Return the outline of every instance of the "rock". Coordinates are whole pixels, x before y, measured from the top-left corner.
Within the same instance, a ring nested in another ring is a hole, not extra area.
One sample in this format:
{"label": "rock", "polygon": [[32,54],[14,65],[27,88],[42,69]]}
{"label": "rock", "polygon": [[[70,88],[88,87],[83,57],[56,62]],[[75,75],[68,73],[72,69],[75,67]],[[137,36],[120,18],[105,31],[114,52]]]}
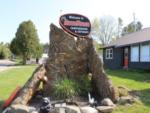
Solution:
{"label": "rock", "polygon": [[82,107],[80,108],[81,112],[82,113],[99,113],[97,112],[99,111],[94,108],[86,106],[87,107]]}
{"label": "rock", "polygon": [[115,106],[115,105],[109,98],[105,98],[101,101],[101,105],[104,106]]}
{"label": "rock", "polygon": [[[67,105],[64,107],[65,106],[61,106],[55,107],[55,108],[57,112],[54,112],[55,113],[81,113],[79,107],[71,105]],[[50,111],[50,113],[51,113],[51,112]],[[52,112],[52,113],[53,113],[53,112]]]}
{"label": "rock", "polygon": [[120,94],[119,96],[119,91],[118,87],[115,87],[115,85],[112,89],[114,93],[113,94],[113,100],[114,98],[113,102],[118,102],[119,98]]}
{"label": "rock", "polygon": [[103,113],[111,113],[114,109],[116,107],[110,106],[100,106],[96,107],[97,110]]}
{"label": "rock", "polygon": [[40,113],[37,111],[32,111],[34,112],[30,112],[33,113]]}
{"label": "rock", "polygon": [[65,113],[81,113],[79,107],[75,106],[70,106],[72,105],[69,106],[68,104],[65,108]]}
{"label": "rock", "polygon": [[13,105],[12,104],[10,113],[38,113],[38,111],[35,111],[37,110],[33,107],[31,107],[23,105]]}
{"label": "rock", "polygon": [[131,96],[123,96],[122,98],[121,96],[118,102],[118,104],[124,105],[127,104],[131,104],[135,102],[136,100]]}
{"label": "rock", "polygon": [[114,100],[112,101],[117,102],[118,102],[120,97],[124,96],[128,96],[129,95],[128,90],[126,87],[122,86],[117,86],[119,87],[113,87],[112,89],[114,93],[113,96]]}
{"label": "rock", "polygon": [[119,92],[119,96],[121,97],[124,96],[128,96],[129,94],[128,93],[128,89],[127,88],[123,86],[119,86],[118,88]]}
{"label": "rock", "polygon": [[89,105],[89,102],[77,102],[75,103],[79,106],[85,106]]}
{"label": "rock", "polygon": [[53,105],[56,107],[66,107],[66,103],[61,103],[59,104],[60,103]]}
{"label": "rock", "polygon": [[59,108],[59,113],[65,113],[65,108]]}

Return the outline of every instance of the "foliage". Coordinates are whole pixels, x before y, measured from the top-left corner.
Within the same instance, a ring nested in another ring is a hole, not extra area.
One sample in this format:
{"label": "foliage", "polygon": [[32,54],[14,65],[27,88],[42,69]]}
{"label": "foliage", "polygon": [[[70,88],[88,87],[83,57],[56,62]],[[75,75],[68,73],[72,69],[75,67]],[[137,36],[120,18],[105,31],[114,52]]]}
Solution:
{"label": "foliage", "polygon": [[11,57],[11,53],[9,49],[9,44],[5,43],[7,44],[1,43],[0,44],[0,59],[6,59]]}
{"label": "foliage", "polygon": [[14,39],[12,40],[10,45],[10,49],[13,54],[18,55],[20,54],[20,49],[18,47],[17,43],[17,39],[16,38],[12,38]]}
{"label": "foliage", "polygon": [[40,57],[42,53],[42,49],[40,43],[39,44],[39,39],[37,34],[37,30],[36,30],[35,26],[32,21],[28,20],[30,21],[25,21],[20,24],[17,30],[15,38],[11,41],[10,50],[11,48],[12,53],[16,54],[14,55],[18,55],[22,56],[23,62],[23,64],[27,64],[26,63],[27,58],[34,57],[40,58],[38,57]]}
{"label": "foliage", "polygon": [[[106,71],[113,83],[116,87],[122,85],[133,90],[135,90],[135,92],[138,96],[141,102],[140,103],[136,103],[132,105],[128,106],[122,105],[121,106],[117,106],[115,110],[111,113],[149,113],[150,109],[150,82],[149,84],[150,79],[149,72],[143,72],[135,71],[127,70],[129,71],[117,70],[106,70]],[[0,95],[0,103],[1,105],[2,101],[6,99],[9,95],[15,88],[18,85],[22,86],[30,76],[36,66],[22,66],[19,68],[15,68],[1,72],[0,73]]]}
{"label": "foliage", "polygon": [[138,31],[142,29],[142,23],[139,21],[135,22],[132,22],[123,28],[122,35],[123,36],[127,34],[132,33]]}
{"label": "foliage", "polygon": [[84,75],[82,76],[81,76],[77,82],[78,82],[78,94],[82,96],[87,96],[90,91],[91,93],[91,81],[88,75]]}
{"label": "foliage", "polygon": [[117,32],[117,23],[115,19],[113,17],[109,16],[103,16],[103,17],[99,19],[95,18],[92,22],[92,35],[97,38],[98,38],[98,40],[103,44],[101,45],[105,45],[109,43],[110,43],[113,38],[116,38]]}
{"label": "foliage", "polygon": [[69,78],[58,79],[54,84],[54,89],[53,87],[54,93],[54,97],[59,98],[71,98],[78,95],[83,96],[84,96],[84,97],[88,95],[88,92],[91,92],[91,80],[90,80],[88,75],[84,75],[82,76],[77,80],[67,79]]}
{"label": "foliage", "polygon": [[41,57],[43,52],[43,48],[42,44],[39,44],[37,47],[35,52],[35,56],[33,57],[37,58],[40,58]]}
{"label": "foliage", "polygon": [[77,87],[75,81],[74,81],[70,79],[65,78],[61,79],[56,80],[55,84],[54,82],[54,88],[53,86],[54,90],[54,96],[57,98],[62,99],[71,98],[75,96],[76,94],[77,96],[76,87]]}

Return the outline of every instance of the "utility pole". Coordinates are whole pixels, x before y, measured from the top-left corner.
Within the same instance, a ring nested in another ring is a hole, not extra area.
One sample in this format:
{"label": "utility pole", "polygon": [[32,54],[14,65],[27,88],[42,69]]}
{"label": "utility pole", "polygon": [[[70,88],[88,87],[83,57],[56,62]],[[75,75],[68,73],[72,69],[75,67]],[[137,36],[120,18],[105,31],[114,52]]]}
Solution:
{"label": "utility pole", "polygon": [[60,11],[60,15],[62,15],[63,10],[61,8]]}
{"label": "utility pole", "polygon": [[120,38],[120,30],[119,21],[119,17],[118,20],[118,37],[116,38]]}
{"label": "utility pole", "polygon": [[133,13],[133,17],[134,27],[134,33],[136,30],[136,24],[135,17],[135,13]]}

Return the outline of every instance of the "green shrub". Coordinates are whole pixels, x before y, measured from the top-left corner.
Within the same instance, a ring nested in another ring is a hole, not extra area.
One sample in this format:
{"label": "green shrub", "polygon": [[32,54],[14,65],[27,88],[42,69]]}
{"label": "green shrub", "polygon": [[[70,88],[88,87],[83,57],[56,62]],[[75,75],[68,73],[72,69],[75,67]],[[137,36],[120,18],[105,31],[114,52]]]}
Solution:
{"label": "green shrub", "polygon": [[6,59],[11,57],[11,53],[8,46],[10,45],[6,44],[0,43],[0,59]]}
{"label": "green shrub", "polygon": [[63,78],[56,80],[53,86],[53,93],[54,91],[53,95],[54,97],[60,99],[71,98],[78,95],[86,97],[87,95],[88,97],[88,92],[91,92],[91,81],[88,75],[83,75],[76,80],[69,79],[67,78]]}
{"label": "green shrub", "polygon": [[76,95],[77,95],[77,90],[76,92],[77,87],[75,81],[65,78],[61,79],[58,79],[54,84],[54,88],[53,86],[54,90],[54,97],[60,99],[72,98],[73,97]]}
{"label": "green shrub", "polygon": [[78,84],[78,93],[82,96],[87,96],[89,91],[90,93],[92,88],[91,87],[91,81],[88,75],[83,75],[83,77],[82,75],[78,81],[77,80]]}

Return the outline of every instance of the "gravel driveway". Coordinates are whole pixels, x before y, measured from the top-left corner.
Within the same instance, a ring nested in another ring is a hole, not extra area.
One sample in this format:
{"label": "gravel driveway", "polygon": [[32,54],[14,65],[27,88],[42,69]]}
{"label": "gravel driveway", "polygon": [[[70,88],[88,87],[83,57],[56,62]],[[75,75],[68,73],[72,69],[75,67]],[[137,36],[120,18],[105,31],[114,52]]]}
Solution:
{"label": "gravel driveway", "polygon": [[14,67],[15,64],[16,63],[7,59],[3,60],[0,60],[0,71],[2,71],[10,68],[14,68],[15,66]]}

